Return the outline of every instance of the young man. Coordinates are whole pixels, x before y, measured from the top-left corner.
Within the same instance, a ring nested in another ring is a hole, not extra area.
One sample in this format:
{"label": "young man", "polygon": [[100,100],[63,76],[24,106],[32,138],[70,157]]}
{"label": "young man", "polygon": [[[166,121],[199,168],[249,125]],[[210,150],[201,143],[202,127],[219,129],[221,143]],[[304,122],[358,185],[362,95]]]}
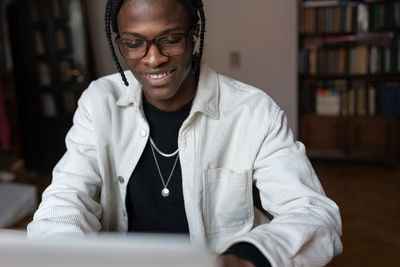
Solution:
{"label": "young man", "polygon": [[[226,266],[318,266],[326,264],[335,255],[341,252],[341,222],[338,208],[325,194],[305,154],[304,145],[294,141],[283,111],[262,91],[216,73],[201,60],[204,42],[205,18],[201,0],[111,0],[107,2],[106,19],[106,30],[111,50],[122,78],[117,74],[94,81],[81,97],[72,128],[66,138],[68,151],[54,169],[53,182],[43,194],[43,200],[27,232],[32,238],[64,233],[74,233],[82,235],[99,231],[188,233],[193,243],[207,247],[220,254]],[[272,222],[253,206],[252,189],[253,182],[259,190],[263,209],[274,216]],[[123,72],[115,55],[110,26],[116,34],[115,42],[131,70]],[[199,51],[194,51],[196,39],[200,42]]]}

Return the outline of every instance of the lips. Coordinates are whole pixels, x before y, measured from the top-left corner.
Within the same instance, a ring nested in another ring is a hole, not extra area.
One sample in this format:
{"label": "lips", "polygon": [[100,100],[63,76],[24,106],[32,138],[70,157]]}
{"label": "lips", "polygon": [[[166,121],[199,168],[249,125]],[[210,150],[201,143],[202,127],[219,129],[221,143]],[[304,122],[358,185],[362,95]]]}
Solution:
{"label": "lips", "polygon": [[157,74],[147,74],[146,76],[151,79],[155,79],[155,80],[164,78],[165,77],[170,74],[171,74],[172,71],[170,71],[166,72]]}
{"label": "lips", "polygon": [[163,71],[153,72],[147,73],[143,73],[143,75],[149,83],[152,86],[157,87],[161,87],[166,85],[170,83],[173,77],[174,72],[175,74],[175,69],[171,69],[173,70]]}

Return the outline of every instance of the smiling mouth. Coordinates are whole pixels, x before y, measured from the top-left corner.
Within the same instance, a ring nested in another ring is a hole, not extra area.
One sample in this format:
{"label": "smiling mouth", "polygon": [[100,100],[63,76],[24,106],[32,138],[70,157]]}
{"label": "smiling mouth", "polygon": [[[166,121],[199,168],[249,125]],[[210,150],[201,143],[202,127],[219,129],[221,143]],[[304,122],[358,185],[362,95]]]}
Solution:
{"label": "smiling mouth", "polygon": [[174,70],[170,70],[172,71],[163,72],[165,73],[151,74],[146,74],[145,76],[149,78],[154,80],[158,80],[162,79],[167,76],[171,74]]}

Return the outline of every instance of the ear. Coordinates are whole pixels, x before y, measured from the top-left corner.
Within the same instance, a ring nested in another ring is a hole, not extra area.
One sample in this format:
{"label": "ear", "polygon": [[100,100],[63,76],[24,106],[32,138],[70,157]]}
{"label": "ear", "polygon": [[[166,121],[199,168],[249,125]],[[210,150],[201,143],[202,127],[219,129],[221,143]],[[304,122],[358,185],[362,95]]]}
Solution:
{"label": "ear", "polygon": [[200,26],[198,23],[194,28],[192,32],[193,48],[192,54],[194,55],[197,54],[198,48],[199,50],[199,45],[200,45],[198,41],[199,38]]}
{"label": "ear", "polygon": [[198,24],[197,23],[194,27],[194,28],[192,32],[193,37],[196,42],[199,37],[200,29],[200,25]]}

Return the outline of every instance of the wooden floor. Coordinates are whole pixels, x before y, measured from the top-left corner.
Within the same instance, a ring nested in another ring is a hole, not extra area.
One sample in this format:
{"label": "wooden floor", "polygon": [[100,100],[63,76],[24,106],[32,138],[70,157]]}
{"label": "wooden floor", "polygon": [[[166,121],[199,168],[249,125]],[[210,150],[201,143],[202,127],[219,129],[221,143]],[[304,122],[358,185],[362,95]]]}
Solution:
{"label": "wooden floor", "polygon": [[313,162],[314,167],[324,187],[326,194],[340,206],[343,226],[343,233],[342,240],[344,249],[343,253],[335,258],[328,266],[332,267],[357,266],[371,267],[400,266],[400,170],[383,165],[322,162]]}
{"label": "wooden floor", "polygon": [[[339,205],[341,212],[343,224],[343,233],[342,240],[344,248],[344,252],[333,260],[328,266],[333,267],[359,266],[368,267],[389,267],[400,266],[400,169],[396,169],[383,165],[355,163],[325,162],[317,162],[313,161],[313,165],[323,185],[327,195]],[[41,192],[50,182],[50,176],[43,175],[39,176],[32,175],[25,178],[25,182],[35,184]],[[27,218],[15,228],[24,228],[31,218]]]}

